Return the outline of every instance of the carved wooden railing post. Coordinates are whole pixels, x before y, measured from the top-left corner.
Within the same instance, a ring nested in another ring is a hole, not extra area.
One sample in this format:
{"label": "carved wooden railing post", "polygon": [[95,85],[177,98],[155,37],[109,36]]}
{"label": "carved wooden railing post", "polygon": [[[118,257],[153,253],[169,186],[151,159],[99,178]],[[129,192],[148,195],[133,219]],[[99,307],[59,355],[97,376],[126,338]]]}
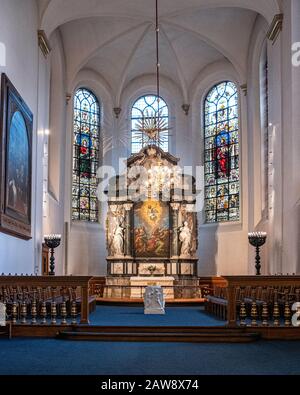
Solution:
{"label": "carved wooden railing post", "polygon": [[240,294],[240,325],[242,326],[246,326],[246,322],[247,314],[245,306],[244,296],[244,292],[245,292],[243,288],[242,287]]}
{"label": "carved wooden railing post", "polygon": [[60,311],[61,319],[61,325],[66,325],[67,323],[67,316],[66,299],[66,295],[65,297],[66,290],[67,289],[63,288],[62,293],[62,302]]}
{"label": "carved wooden railing post", "polygon": [[13,297],[12,314],[12,323],[15,324],[17,323],[17,294],[16,296],[17,292],[17,291],[15,287],[13,289]]}
{"label": "carved wooden railing post", "polygon": [[291,312],[289,304],[289,294],[288,290],[286,290],[285,297],[284,313],[285,325],[287,327],[291,325]]}
{"label": "carved wooden railing post", "polygon": [[31,322],[34,326],[37,322],[36,317],[37,317],[37,313],[36,296],[36,290],[34,287],[33,292],[33,299],[31,309]]}
{"label": "carved wooden railing post", "polygon": [[76,325],[77,323],[77,312],[76,295],[76,287],[73,287],[75,288],[71,290],[71,315],[72,319],[71,323],[72,325]]}
{"label": "carved wooden railing post", "polygon": [[268,322],[269,316],[267,300],[267,293],[264,287],[263,292],[263,299],[262,316],[262,325],[266,327],[267,325],[268,327]]}
{"label": "carved wooden railing post", "polygon": [[251,326],[253,327],[257,326],[257,320],[258,314],[257,309],[256,296],[256,292],[255,287],[252,291],[251,300],[252,298],[251,307]]}
{"label": "carved wooden railing post", "polygon": [[89,300],[88,287],[87,285],[81,287],[81,319],[80,323],[83,324],[89,324]]}
{"label": "carved wooden railing post", "polygon": [[45,325],[47,322],[47,316],[46,299],[46,290],[43,286],[42,293],[42,302],[40,314],[42,318],[41,323],[41,324]]}
{"label": "carved wooden railing post", "polygon": [[280,326],[280,320],[279,322],[280,314],[278,302],[278,290],[279,289],[275,288],[274,293],[274,300],[273,317],[274,320],[273,325],[276,327]]}
{"label": "carved wooden railing post", "polygon": [[228,285],[227,296],[228,303],[227,312],[227,326],[230,327],[236,327],[237,325],[237,321],[236,323],[237,318],[236,311],[236,289],[235,285],[229,283]]}
{"label": "carved wooden railing post", "polygon": [[52,325],[56,325],[57,321],[56,322],[57,312],[55,298],[55,289],[56,288],[52,287],[51,292],[51,323]]}

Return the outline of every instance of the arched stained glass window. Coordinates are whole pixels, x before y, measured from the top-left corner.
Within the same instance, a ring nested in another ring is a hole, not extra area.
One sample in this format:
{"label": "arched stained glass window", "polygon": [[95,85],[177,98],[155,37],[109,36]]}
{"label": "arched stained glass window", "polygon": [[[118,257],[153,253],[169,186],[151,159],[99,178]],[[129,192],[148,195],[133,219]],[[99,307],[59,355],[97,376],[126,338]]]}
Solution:
{"label": "arched stained glass window", "polygon": [[100,107],[96,96],[86,89],[81,88],[77,90],[74,99],[74,136],[73,145],[73,177],[72,200],[72,220],[78,220],[98,222],[98,204],[96,195],[97,183],[96,173],[99,165],[99,146],[100,124]]}
{"label": "arched stained glass window", "polygon": [[206,223],[214,223],[232,221],[238,221],[240,217],[239,149],[239,113],[238,94],[236,85],[231,82],[222,82],[211,89],[206,98],[204,106],[205,120],[204,118],[205,138],[205,201]]}
{"label": "arched stained glass window", "polygon": [[140,127],[141,124],[151,124],[152,121],[159,118],[160,124],[164,126],[163,130],[159,134],[159,138],[156,144],[167,153],[169,149],[169,131],[164,129],[168,129],[169,121],[169,113],[167,104],[162,98],[158,99],[157,95],[145,95],[137,100],[132,107],[131,120],[131,129],[132,133],[131,140],[131,153],[138,153],[143,147],[147,145],[149,141],[145,133],[141,132]]}

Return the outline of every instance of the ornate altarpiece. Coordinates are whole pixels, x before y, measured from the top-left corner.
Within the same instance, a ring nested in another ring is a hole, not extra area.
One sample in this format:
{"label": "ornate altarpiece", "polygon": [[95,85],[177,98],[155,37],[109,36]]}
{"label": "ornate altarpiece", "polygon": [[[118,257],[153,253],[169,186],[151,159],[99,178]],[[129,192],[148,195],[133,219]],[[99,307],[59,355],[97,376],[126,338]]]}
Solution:
{"label": "ornate altarpiece", "polygon": [[192,278],[197,276],[197,215],[195,211],[196,196],[195,181],[192,176],[184,175],[178,165],[179,159],[153,145],[149,145],[136,154],[132,155],[127,161],[127,169],[126,174],[112,178],[109,185],[108,194],[107,236],[108,263],[107,272],[108,276],[119,277],[146,276],[172,276],[176,278]]}

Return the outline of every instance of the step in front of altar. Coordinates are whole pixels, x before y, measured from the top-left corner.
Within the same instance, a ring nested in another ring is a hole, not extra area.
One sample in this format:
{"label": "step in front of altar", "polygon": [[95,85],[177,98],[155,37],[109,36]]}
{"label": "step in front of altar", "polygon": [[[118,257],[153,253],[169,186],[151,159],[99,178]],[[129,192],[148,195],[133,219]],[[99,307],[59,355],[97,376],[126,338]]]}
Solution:
{"label": "step in front of altar", "polygon": [[166,277],[168,276],[160,277],[151,276],[145,277],[138,276],[130,278],[130,298],[136,299],[143,298],[146,286],[161,286],[164,292],[164,296],[166,300],[174,299],[174,281],[175,281],[174,277]]}

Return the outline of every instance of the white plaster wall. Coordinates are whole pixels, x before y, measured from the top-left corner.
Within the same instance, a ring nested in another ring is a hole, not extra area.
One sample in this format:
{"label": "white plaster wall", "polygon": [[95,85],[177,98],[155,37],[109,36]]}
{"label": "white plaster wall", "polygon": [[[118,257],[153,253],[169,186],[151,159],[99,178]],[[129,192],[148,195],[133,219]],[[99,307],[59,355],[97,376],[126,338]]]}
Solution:
{"label": "white plaster wall", "polygon": [[[248,164],[249,168],[248,175],[249,192],[248,197],[249,220],[248,227],[248,231],[265,231],[268,233],[267,244],[261,249],[262,269],[262,274],[269,274],[270,270],[268,255],[268,248],[270,237],[268,230],[268,215],[265,214],[265,182],[264,178],[265,170],[265,157],[266,153],[264,145],[263,136],[264,130],[262,130],[261,112],[260,81],[261,77],[260,72],[260,68],[263,48],[267,41],[266,35],[268,30],[268,26],[264,18],[258,15],[252,34],[252,39],[249,48],[248,76],[247,80],[248,92],[248,110]],[[255,255],[254,248],[248,245],[249,257],[249,273],[254,274],[254,269]]]}
{"label": "white plaster wall", "polygon": [[49,104],[48,110],[50,119],[49,124],[49,128],[48,145],[49,149],[48,156],[48,209],[43,219],[43,228],[44,234],[62,234],[62,239],[61,246],[55,250],[56,261],[55,268],[55,273],[60,275],[64,273],[64,262],[66,241],[65,236],[64,211],[64,205],[65,199],[64,190],[65,170],[66,114],[66,88],[64,83],[65,77],[65,69],[64,54],[59,32],[58,30],[51,36],[51,44],[52,50],[50,55],[51,71],[51,84]]}
{"label": "white plaster wall", "polygon": [[39,52],[37,40],[38,20],[38,12],[35,0],[0,0],[0,40],[6,47],[6,65],[0,65],[0,72],[5,72],[17,89],[33,113],[34,117],[33,136],[32,183],[32,238],[29,242],[0,233],[0,272],[10,273],[32,273],[41,267],[41,250],[42,218],[41,214],[42,204],[42,193],[40,187],[42,183],[41,172],[42,163],[41,148],[48,115],[46,110],[47,94],[47,64]]}

